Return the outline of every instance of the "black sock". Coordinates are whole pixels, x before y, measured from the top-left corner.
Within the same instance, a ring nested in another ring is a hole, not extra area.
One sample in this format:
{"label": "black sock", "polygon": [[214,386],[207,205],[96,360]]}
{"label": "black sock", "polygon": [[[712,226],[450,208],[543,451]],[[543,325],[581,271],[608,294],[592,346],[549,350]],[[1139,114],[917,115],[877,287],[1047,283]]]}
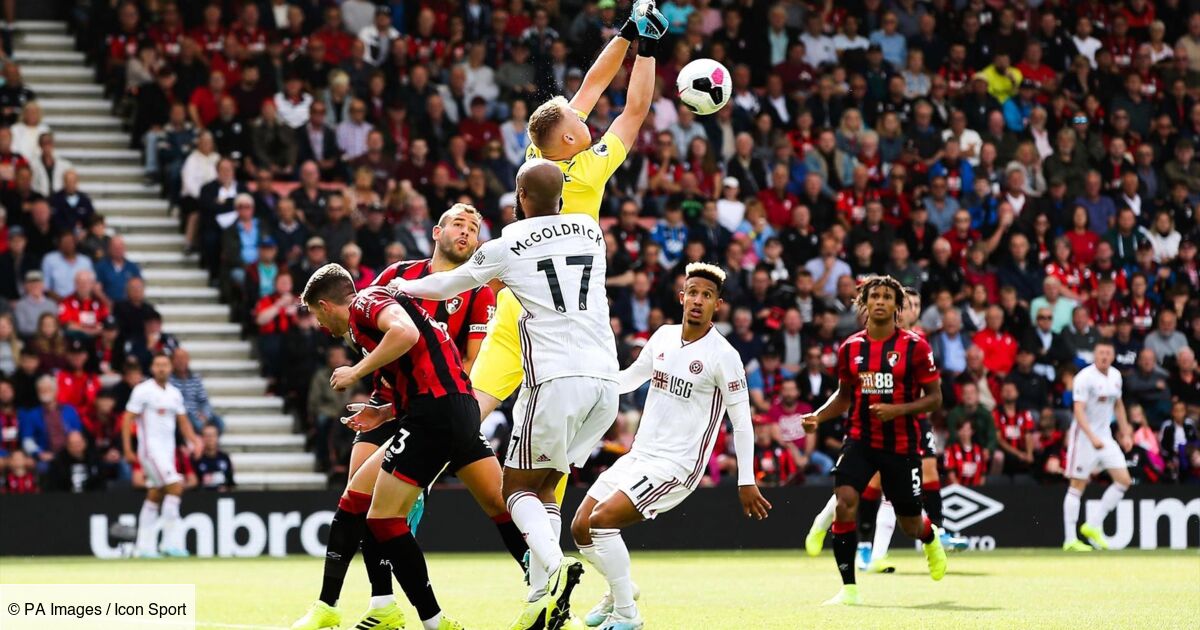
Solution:
{"label": "black sock", "polygon": [[421,620],[431,619],[441,611],[429,579],[427,565],[422,551],[408,528],[406,521],[403,517],[383,519],[371,519],[368,524],[382,554],[390,563],[395,576],[410,603],[415,607]]}
{"label": "black sock", "polygon": [[857,531],[859,540],[869,542],[873,540],[875,527],[878,513],[881,503],[881,497],[876,497],[872,499],[860,497],[857,513]]}
{"label": "black sock", "polygon": [[[857,542],[857,536],[853,523],[835,523],[833,525],[833,553],[844,585],[850,585],[855,584],[855,558]],[[844,525],[845,531],[841,531],[840,525]]]}
{"label": "black sock", "polygon": [[512,520],[511,516],[507,512],[492,518],[507,550],[517,563],[524,569],[523,561],[525,554],[529,548],[523,534]]}
{"label": "black sock", "polygon": [[319,598],[323,602],[331,606],[335,606],[340,595],[348,568],[365,534],[365,513],[354,514],[338,506],[330,526],[321,592]]}
{"label": "black sock", "polygon": [[931,522],[939,528],[943,528],[943,517],[942,498],[940,492],[941,487],[939,482],[928,482],[922,485],[922,500],[924,509]]}
{"label": "black sock", "polygon": [[370,535],[364,537],[362,544],[362,554],[371,587],[371,593],[372,597],[391,595],[394,594],[392,576],[392,569],[388,560],[384,558],[379,543]]}

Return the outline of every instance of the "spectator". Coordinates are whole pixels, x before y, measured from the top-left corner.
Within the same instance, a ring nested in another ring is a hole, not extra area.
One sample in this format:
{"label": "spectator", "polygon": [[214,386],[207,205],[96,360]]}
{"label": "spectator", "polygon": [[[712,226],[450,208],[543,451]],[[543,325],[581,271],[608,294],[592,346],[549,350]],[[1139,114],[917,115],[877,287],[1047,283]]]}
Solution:
{"label": "spectator", "polygon": [[67,366],[57,373],[57,395],[59,404],[73,407],[79,415],[84,427],[93,426],[95,422],[95,404],[101,388],[100,378],[87,370],[90,359],[88,347],[78,340],[72,340],[67,347]]}
{"label": "spectator", "polygon": [[57,250],[48,254],[43,258],[41,268],[42,274],[46,281],[46,292],[52,299],[61,300],[72,292],[77,277],[80,272],[93,273],[93,262],[85,256],[80,255],[77,249],[77,241],[74,233],[66,232],[60,236]]}
{"label": "spectator", "polygon": [[258,344],[260,357],[265,375],[272,384],[277,382],[282,369],[280,361],[282,340],[289,328],[294,325],[299,304],[293,292],[293,280],[291,274],[281,273],[275,279],[273,293],[259,300],[253,310],[253,316],[258,329]]}
{"label": "spectator", "polygon": [[179,347],[171,354],[172,372],[168,381],[182,393],[185,411],[194,428],[199,433],[207,427],[213,427],[219,432],[224,432],[224,421],[214,410],[201,377],[192,371],[190,365],[190,354],[185,348]]}
{"label": "spectator", "polygon": [[297,134],[278,116],[275,102],[265,101],[262,105],[259,118],[254,122],[250,133],[252,155],[257,168],[265,169],[275,177],[286,179],[290,178],[297,162],[298,150]]}
{"label": "spectator", "polygon": [[219,444],[219,428],[211,423],[203,427],[201,434],[203,449],[193,459],[192,465],[198,478],[198,485],[201,489],[222,492],[227,492],[235,489],[234,470],[232,461],[228,454],[221,450]]}
{"label": "spectator", "polygon": [[991,412],[981,403],[980,394],[980,389],[976,383],[972,381],[962,383],[956,404],[951,410],[946,419],[947,432],[952,435],[957,435],[959,426],[963,424],[973,424],[973,441],[990,453],[997,449],[997,429]]}
{"label": "spectator", "polygon": [[28,338],[34,335],[41,317],[46,314],[57,315],[58,307],[56,303],[46,295],[42,272],[34,270],[26,271],[23,277],[24,296],[13,305],[14,321],[17,333],[21,337]]}
{"label": "spectator", "polygon": [[12,451],[8,461],[8,469],[5,475],[3,493],[12,495],[33,494],[41,492],[34,467],[34,463],[26,453],[20,450]]}
{"label": "spectator", "polygon": [[151,309],[145,316],[143,333],[126,340],[123,347],[123,355],[127,360],[132,359],[139,365],[143,373],[148,372],[154,355],[162,353],[169,356],[180,347],[180,343],[173,335],[163,332],[162,316],[155,310]]}
{"label": "spectator", "polygon": [[1173,310],[1165,309],[1158,313],[1157,325],[1154,331],[1147,335],[1145,339],[1145,348],[1153,351],[1160,365],[1175,356],[1188,345],[1186,337],[1176,329],[1177,323],[1177,315]]}
{"label": "spectator", "polygon": [[943,464],[947,474],[947,482],[951,485],[978,486],[985,484],[988,455],[987,450],[976,444],[974,440],[975,433],[973,423],[965,422],[957,426],[955,433],[956,441],[948,446],[943,457]]}
{"label": "spectator", "polygon": [[49,465],[44,489],[48,491],[69,492],[73,493],[90,492],[104,489],[105,483],[98,458],[90,448],[83,434],[76,429],[67,434],[64,448],[57,453]]}
{"label": "spectator", "polygon": [[774,425],[778,434],[775,438],[789,451],[796,466],[802,473],[811,470],[814,474],[825,476],[829,474],[833,466],[833,460],[823,452],[816,449],[818,440],[816,436],[806,434],[801,421],[801,416],[812,412],[813,407],[799,399],[800,390],[796,381],[790,379],[781,382],[779,399],[771,405],[765,416],[764,422]]}
{"label": "spectator", "polygon": [[37,406],[18,412],[22,449],[34,458],[38,469],[44,471],[57,452],[65,448],[68,433],[82,430],[82,423],[76,409],[69,405],[60,405],[57,401],[57,384],[53,376],[45,375],[37,379]]}
{"label": "spectator", "polygon": [[124,238],[116,234],[109,243],[107,256],[96,263],[96,275],[100,285],[101,293],[111,302],[118,302],[126,299],[126,288],[130,279],[141,276],[141,270],[138,264],[126,258],[126,251]]}
{"label": "spectator", "polygon": [[999,306],[993,305],[988,308],[985,317],[986,329],[975,334],[972,339],[973,344],[979,347],[984,353],[984,363],[990,371],[1002,376],[1007,376],[1015,364],[1018,346],[1018,342],[1013,335],[1002,329],[1004,321],[1004,312]]}
{"label": "spectator", "polygon": [[81,270],[76,274],[74,282],[75,291],[67,296],[59,303],[58,314],[59,323],[65,328],[68,337],[93,344],[100,332],[102,323],[109,315],[109,311],[97,289],[95,274],[89,270]]}
{"label": "spectator", "polygon": [[310,105],[308,118],[303,125],[295,128],[296,159],[301,163],[312,161],[317,164],[321,178],[327,180],[332,178],[345,179],[345,175],[341,171],[342,154],[335,130],[326,124],[327,106],[324,102],[317,102]]}
{"label": "spectator", "polygon": [[73,172],[74,166],[70,160],[55,155],[54,135],[46,131],[38,137],[38,154],[36,158],[30,157],[32,173],[32,189],[44,197],[51,197],[55,192],[64,188],[64,180],[66,172]]}
{"label": "spectator", "polygon": [[329,347],[326,356],[326,364],[312,373],[306,407],[311,424],[310,431],[316,443],[323,446],[318,451],[318,462],[325,469],[344,467],[345,458],[332,457],[329,448],[332,433],[346,430],[337,425],[337,419],[343,415],[352,395],[360,390],[357,385],[340,391],[334,390],[328,386],[329,379],[335,369],[349,364],[345,348],[340,345]]}

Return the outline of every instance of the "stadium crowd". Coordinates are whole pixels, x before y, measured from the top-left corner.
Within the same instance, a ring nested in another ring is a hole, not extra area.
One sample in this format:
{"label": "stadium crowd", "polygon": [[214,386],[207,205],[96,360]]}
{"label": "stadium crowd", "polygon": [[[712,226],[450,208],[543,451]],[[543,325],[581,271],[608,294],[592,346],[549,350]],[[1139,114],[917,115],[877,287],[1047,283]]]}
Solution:
{"label": "stadium crowd", "polygon": [[[1059,482],[1072,403],[1072,376],[1089,361],[1097,338],[1114,339],[1134,433],[1119,440],[1138,483],[1200,483],[1200,294],[1200,4],[1194,0],[855,0],[851,2],[668,0],[659,5],[670,22],[669,42],[660,47],[655,104],[635,146],[610,182],[602,212],[608,247],[607,283],[622,364],[630,363],[655,328],[681,318],[675,294],[688,261],[718,262],[731,274],[718,324],[746,361],[756,420],[756,470],[761,484],[792,484],[827,475],[843,438],[836,422],[807,437],[798,419],[831,396],[837,344],[861,325],[851,305],[858,278],[883,272],[918,290],[925,306],[915,324],[930,342],[943,376],[945,408],[932,419],[945,450],[945,473],[955,483]],[[265,375],[306,434],[320,470],[342,475],[352,435],[336,423],[348,402],[365,399],[363,391],[333,392],[327,385],[331,371],[351,359],[295,302],[312,271],[328,261],[341,262],[364,287],[390,262],[431,255],[433,222],[453,203],[470,203],[484,216],[483,240],[516,219],[512,177],[525,156],[528,112],[555,93],[571,98],[592,58],[629,12],[625,0],[215,1],[94,2],[76,12],[75,32],[144,156],[146,181],[161,183],[187,241],[257,347]],[[113,446],[115,421],[155,350],[173,352],[175,382],[187,396],[189,416],[211,445],[195,463],[218,457],[220,422],[178,342],[163,327],[119,235],[110,235],[69,164],[54,155],[54,138],[16,64],[6,59],[0,98],[0,192],[6,216],[0,239],[0,406],[7,491],[23,492],[33,485],[79,491],[130,478]],[[732,101],[714,116],[697,117],[673,98],[679,68],[699,57],[715,58],[732,70]],[[627,396],[621,417],[576,480],[587,481],[629,447],[644,391]],[[626,75],[622,71],[586,121],[597,138],[623,106]],[[704,484],[731,481],[732,446],[722,432]],[[506,444],[507,408],[484,421],[498,451]]]}

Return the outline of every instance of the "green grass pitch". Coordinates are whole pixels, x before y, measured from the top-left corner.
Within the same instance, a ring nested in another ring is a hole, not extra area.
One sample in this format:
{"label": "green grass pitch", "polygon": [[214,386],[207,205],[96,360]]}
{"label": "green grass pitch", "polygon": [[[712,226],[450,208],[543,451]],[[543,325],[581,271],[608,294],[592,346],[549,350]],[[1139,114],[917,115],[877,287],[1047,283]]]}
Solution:
{"label": "green grass pitch", "polygon": [[[899,568],[897,574],[859,576],[865,605],[856,609],[823,609],[819,603],[836,592],[839,582],[830,553],[811,559],[800,551],[734,552],[633,552],[633,574],[643,593],[641,607],[648,628],[668,630],[738,630],[820,628],[950,628],[1072,628],[1197,628],[1200,621],[1200,554],[1195,550],[1146,552],[1128,551],[1069,555],[1055,550],[1027,550],[951,555],[949,575],[939,584],[928,579],[923,555],[901,546],[892,553]],[[0,559],[0,583],[196,583],[198,628],[286,628],[317,595],[321,571],[321,559],[294,557],[278,559],[211,559],[102,561],[91,559]],[[502,629],[517,613],[524,588],[514,562],[499,554],[430,554],[431,577],[445,611],[472,629]],[[369,592],[360,563],[351,569],[340,607],[344,627],[352,627],[365,607]],[[576,614],[584,614],[604,591],[604,583],[590,567],[572,601]],[[409,629],[421,627],[409,608]]]}

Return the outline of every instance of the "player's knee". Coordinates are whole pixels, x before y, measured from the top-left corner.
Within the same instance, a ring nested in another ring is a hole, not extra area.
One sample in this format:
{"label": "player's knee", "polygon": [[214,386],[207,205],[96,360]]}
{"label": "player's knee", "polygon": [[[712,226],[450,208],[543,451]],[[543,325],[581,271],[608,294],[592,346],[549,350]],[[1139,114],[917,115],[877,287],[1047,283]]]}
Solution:
{"label": "player's knee", "polygon": [[577,545],[586,545],[591,544],[590,529],[591,529],[590,518],[590,514],[586,514],[581,510],[574,515],[571,525],[571,530],[572,536]]}

